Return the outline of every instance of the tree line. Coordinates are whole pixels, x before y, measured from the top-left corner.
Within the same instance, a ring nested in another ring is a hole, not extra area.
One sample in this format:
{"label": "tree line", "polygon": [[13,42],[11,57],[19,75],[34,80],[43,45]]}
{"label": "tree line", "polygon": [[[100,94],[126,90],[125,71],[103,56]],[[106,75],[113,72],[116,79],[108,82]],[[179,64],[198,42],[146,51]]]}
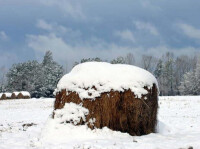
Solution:
{"label": "tree line", "polygon": [[[129,53],[125,56],[120,56],[110,61],[104,60],[97,57],[95,58],[89,58],[81,59],[80,62],[75,62],[74,65],[75,66],[80,63],[91,61],[97,61],[99,62],[104,61],[109,62],[113,64],[124,64],[135,65],[149,71],[157,78],[159,86],[161,96],[186,95],[200,95],[200,58],[197,56],[188,56],[186,55],[176,56],[175,57],[173,53],[167,52],[160,58],[150,55],[142,55],[141,59],[136,60],[133,54]],[[0,77],[0,92],[4,92],[7,91],[11,92],[16,91],[21,91],[25,90],[30,92],[33,97],[54,97],[53,92],[58,82],[63,75],[64,71],[63,67],[53,60],[52,52],[47,51],[41,63],[35,60],[22,63],[14,64],[5,74],[5,67],[0,68],[2,73]]]}
{"label": "tree line", "polygon": [[[129,53],[125,56],[120,56],[110,61],[110,63],[115,64],[124,64],[135,65],[144,69],[152,73],[157,79],[159,85],[160,95],[163,96],[185,95],[200,95],[200,57],[196,56],[190,56],[184,55],[178,56],[174,56],[174,54],[170,52],[167,52],[160,58],[155,57],[151,55],[142,55],[141,60],[137,61],[132,53]],[[101,59],[97,57],[98,58],[91,58],[83,59],[79,62],[75,62],[74,66],[80,63],[82,63],[90,61],[107,61],[105,60],[101,60]]]}

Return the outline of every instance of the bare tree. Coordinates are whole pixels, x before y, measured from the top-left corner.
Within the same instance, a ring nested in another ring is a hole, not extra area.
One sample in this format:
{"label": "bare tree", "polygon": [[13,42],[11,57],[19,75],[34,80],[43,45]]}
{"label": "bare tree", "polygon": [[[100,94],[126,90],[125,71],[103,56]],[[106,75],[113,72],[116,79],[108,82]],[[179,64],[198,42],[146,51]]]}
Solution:
{"label": "bare tree", "polygon": [[132,53],[128,53],[125,58],[126,64],[134,65],[135,63],[135,59],[133,54]]}
{"label": "bare tree", "polygon": [[155,70],[157,63],[158,60],[156,60],[158,59],[150,55],[142,55],[142,59],[141,64],[144,69],[148,71],[153,72]]}

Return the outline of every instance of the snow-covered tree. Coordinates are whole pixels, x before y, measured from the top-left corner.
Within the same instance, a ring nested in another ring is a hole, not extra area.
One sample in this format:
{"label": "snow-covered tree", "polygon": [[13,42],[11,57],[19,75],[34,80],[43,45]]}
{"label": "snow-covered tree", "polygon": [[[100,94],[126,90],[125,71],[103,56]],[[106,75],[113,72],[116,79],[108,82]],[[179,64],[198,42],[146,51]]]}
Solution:
{"label": "snow-covered tree", "polygon": [[195,73],[193,70],[192,72],[188,72],[185,74],[184,75],[183,79],[179,87],[179,92],[180,90],[181,95],[194,95],[198,93],[195,92],[196,88],[195,90],[196,82]]}
{"label": "snow-covered tree", "polygon": [[51,51],[47,51],[45,55],[41,65],[42,67],[42,73],[41,71],[42,79],[42,87],[40,89],[41,92],[44,97],[51,97],[53,96],[53,92],[56,87],[57,84],[59,80],[63,75],[64,70],[63,70],[62,66],[61,66],[53,60],[52,52]]}
{"label": "snow-covered tree", "polygon": [[180,93],[183,95],[199,95],[200,93],[200,56],[197,61],[197,63],[195,69],[188,72],[184,74],[184,76],[181,83],[179,87]]}
{"label": "snow-covered tree", "polygon": [[196,80],[194,92],[197,94],[200,93],[200,57],[199,57],[196,65],[195,74],[195,82]]}
{"label": "snow-covered tree", "polygon": [[164,69],[164,73],[165,81],[166,91],[168,94],[169,95],[174,95],[174,87],[175,86],[174,82],[175,84],[174,79],[174,65],[175,67],[174,62],[174,58],[173,53],[168,53],[170,52],[166,53],[166,59]]}
{"label": "snow-covered tree", "polygon": [[30,61],[13,65],[9,70],[7,74],[7,90],[12,92],[13,91],[21,91],[25,90],[30,92],[33,98],[34,97],[51,97],[53,96],[53,92],[56,87],[57,83],[62,76],[63,74],[63,68],[53,60],[52,53],[49,51],[47,51],[41,64],[36,61]]}
{"label": "snow-covered tree", "polygon": [[8,91],[19,91],[26,90],[30,92],[32,92],[34,89],[36,79],[37,81],[38,76],[38,72],[40,71],[39,67],[39,63],[36,61],[28,61],[23,63],[15,64],[10,68],[7,74],[7,87],[6,87]]}
{"label": "snow-covered tree", "polygon": [[159,59],[157,65],[155,69],[154,74],[157,79],[159,86],[160,91],[160,95],[163,95],[163,87],[164,89],[163,84],[163,75],[164,69],[163,71],[164,68],[162,59]]}

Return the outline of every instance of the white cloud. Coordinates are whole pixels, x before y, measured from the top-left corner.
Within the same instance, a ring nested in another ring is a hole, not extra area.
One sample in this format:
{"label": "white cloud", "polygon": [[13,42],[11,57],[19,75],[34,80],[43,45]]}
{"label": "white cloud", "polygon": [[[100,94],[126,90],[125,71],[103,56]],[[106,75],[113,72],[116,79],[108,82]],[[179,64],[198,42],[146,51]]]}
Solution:
{"label": "white cloud", "polygon": [[[73,46],[64,41],[63,39],[59,37],[54,34],[50,34],[46,35],[28,35],[28,46],[35,50],[36,52],[40,52],[44,53],[47,50],[51,50],[54,54],[56,59],[59,60],[63,61],[66,60],[73,61],[78,60],[81,58],[94,57],[99,55],[100,56],[106,57],[106,53],[107,54],[111,51],[106,49],[103,45],[103,43],[97,44],[94,47],[92,44],[88,43],[81,44],[77,44],[76,46]],[[99,39],[93,39],[90,41],[97,43],[97,40]],[[112,46],[111,44],[110,47]]]}
{"label": "white cloud", "polygon": [[155,26],[151,25],[153,24],[138,21],[134,22],[134,23],[137,29],[142,30],[146,30],[151,33],[151,34],[156,36],[160,34],[159,33],[157,29],[156,30]]}
{"label": "white cloud", "polygon": [[197,53],[200,49],[195,49],[197,48],[190,47],[179,49],[168,48],[167,46],[162,46],[149,48],[147,49],[143,47],[142,47],[120,46],[116,44],[112,43],[107,43],[102,40],[95,38],[92,39],[87,42],[83,42],[72,45],[66,42],[63,38],[59,37],[52,33],[45,35],[27,35],[28,42],[28,46],[36,52],[36,55],[42,55],[44,54],[46,50],[50,50],[53,52],[54,58],[58,61],[63,64],[68,64],[70,69],[75,61],[80,61],[80,59],[85,58],[99,57],[104,60],[110,60],[117,57],[118,56],[124,56],[128,53],[133,53],[137,60],[143,54],[147,54],[155,56],[160,57],[167,52],[172,52],[176,55],[184,54],[189,55]]}
{"label": "white cloud", "polygon": [[41,3],[47,6],[50,6],[57,7],[64,12],[64,15],[68,15],[76,19],[84,19],[86,18],[82,10],[82,8],[79,2],[75,0],[45,0],[41,1]]}
{"label": "white cloud", "polygon": [[36,25],[37,27],[45,30],[50,31],[53,29],[52,25],[47,23],[47,22],[41,19],[39,20],[38,21]]}
{"label": "white cloud", "polygon": [[133,34],[130,30],[126,29],[127,30],[120,31],[116,31],[114,34],[124,40],[129,40],[127,41],[135,42],[135,38]]}
{"label": "white cloud", "polygon": [[91,41],[78,43],[74,45],[71,45],[65,41],[64,40],[63,38],[59,37],[54,34],[50,33],[52,34],[44,35],[27,35],[28,42],[28,46],[33,49],[36,53],[36,55],[41,55],[41,52],[43,55],[46,50],[51,50],[53,53],[56,60],[62,63],[68,63],[71,67],[73,64],[73,62],[78,61],[83,58],[99,57],[105,60],[110,60],[118,56],[123,56],[127,53],[132,51],[132,48],[123,46],[119,46],[115,44],[108,44],[101,40],[96,38],[92,38]]}
{"label": "white cloud", "polygon": [[200,29],[198,29],[190,25],[182,23],[178,24],[178,27],[182,29],[183,33],[189,37],[195,39],[200,39]]}
{"label": "white cloud", "polygon": [[5,41],[9,39],[8,35],[3,31],[0,31],[0,40],[1,40]]}

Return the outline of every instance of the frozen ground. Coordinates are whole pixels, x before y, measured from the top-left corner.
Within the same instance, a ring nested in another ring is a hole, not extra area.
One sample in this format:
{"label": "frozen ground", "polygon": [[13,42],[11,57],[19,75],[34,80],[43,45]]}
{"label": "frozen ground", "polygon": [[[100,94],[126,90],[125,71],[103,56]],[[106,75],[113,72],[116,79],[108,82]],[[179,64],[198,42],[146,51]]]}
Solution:
{"label": "frozen ground", "polygon": [[[44,149],[83,149],[100,149],[104,148],[109,149],[134,149],[140,148],[141,149],[187,149],[189,148],[200,149],[200,96],[193,97],[189,96],[187,97],[160,97],[159,102],[160,107],[158,116],[159,120],[159,132],[155,134],[151,134],[140,137],[134,137],[118,132],[114,132],[106,128],[99,130],[91,131],[84,127],[86,126],[76,127],[69,125],[71,124],[66,125],[61,129],[57,128],[56,131],[50,131],[46,126],[47,119],[53,110],[53,103],[54,99],[46,99],[14,100],[0,101],[0,149],[37,149],[35,148]],[[51,121],[47,122],[51,124]]]}

